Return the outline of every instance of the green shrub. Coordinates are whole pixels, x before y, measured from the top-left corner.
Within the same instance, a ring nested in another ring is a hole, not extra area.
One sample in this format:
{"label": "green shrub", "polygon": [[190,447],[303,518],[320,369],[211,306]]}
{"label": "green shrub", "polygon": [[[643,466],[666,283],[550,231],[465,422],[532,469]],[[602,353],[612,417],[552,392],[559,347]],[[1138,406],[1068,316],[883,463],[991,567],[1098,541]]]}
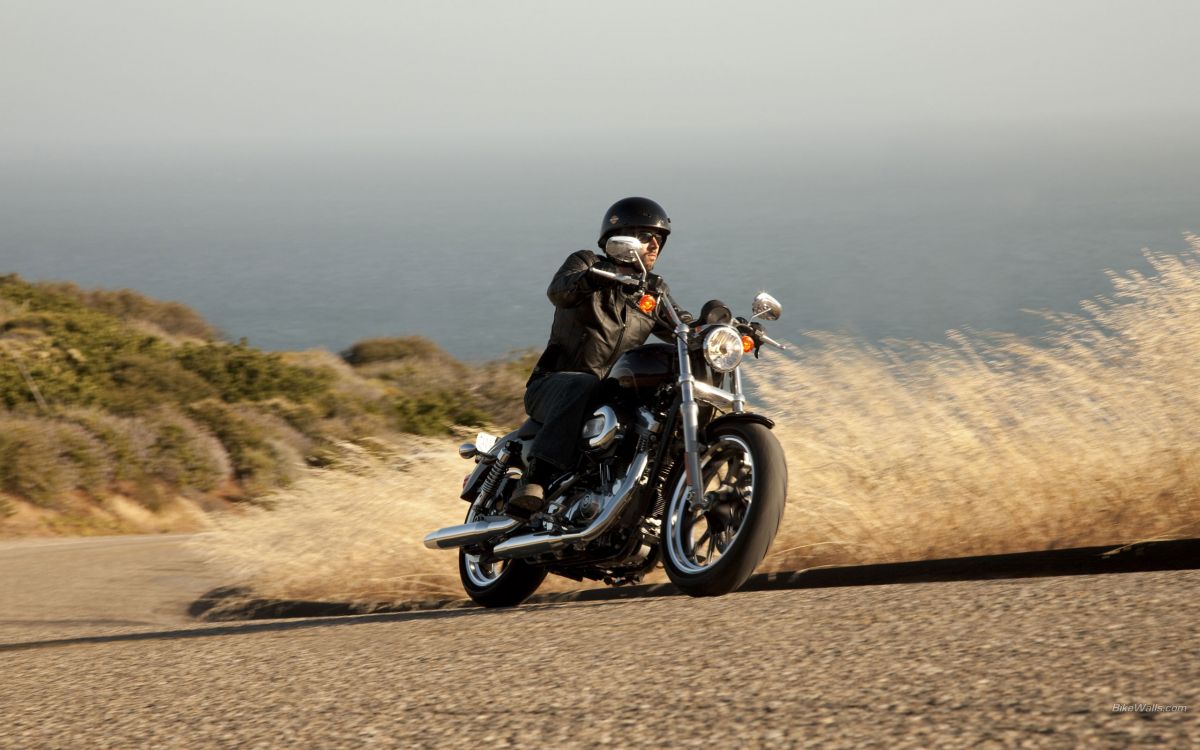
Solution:
{"label": "green shrub", "polygon": [[475,372],[477,386],[475,392],[491,424],[517,426],[526,419],[523,397],[526,383],[541,353],[537,351],[524,351],[482,365]]}
{"label": "green shrub", "polygon": [[136,355],[157,359],[165,358],[170,347],[162,340],[131,328],[112,316],[89,309],[50,293],[40,292],[30,285],[14,283],[10,277],[0,277],[0,295],[21,300],[22,312],[0,324],[4,340],[0,357],[0,398],[9,409],[34,403],[36,399],[29,384],[31,379],[49,404],[87,405],[101,402],[112,387],[113,363],[121,358]]}
{"label": "green shrub", "polygon": [[97,408],[73,408],[62,412],[61,417],[65,420],[78,425],[89,433],[105,447],[111,459],[114,480],[141,480],[148,472],[152,446],[155,440],[153,428],[142,419],[116,416]]}
{"label": "green shrub", "polygon": [[437,362],[454,361],[454,359],[434,342],[422,336],[408,336],[404,337],[390,337],[367,339],[355,343],[341,355],[348,364],[358,366],[381,362],[392,362],[415,359],[424,362]]}
{"label": "green shrub", "polygon": [[298,403],[310,400],[327,389],[332,377],[328,372],[308,370],[285,363],[280,355],[251,348],[244,340],[236,344],[183,345],[174,353],[175,360],[187,370],[198,375],[214,387],[222,400],[231,403],[241,401],[259,401],[282,396]]}
{"label": "green shrub", "polygon": [[265,413],[283,420],[287,424],[301,434],[311,438],[318,438],[323,437],[323,427],[322,410],[319,404],[313,403],[296,403],[284,398],[274,398],[261,402],[256,406]]}
{"label": "green shrub", "polygon": [[[478,366],[464,364],[421,336],[360,340],[340,357],[323,351],[267,353],[246,344],[214,342],[215,330],[183,305],[154,300],[131,291],[82,290],[73,284],[30,284],[11,274],[0,278],[0,419],[13,426],[0,441],[0,488],[48,504],[72,488],[94,488],[115,480],[143,489],[151,507],[163,493],[185,489],[208,490],[233,477],[253,496],[291,480],[298,465],[323,463],[330,444],[398,430],[427,435],[445,434],[456,425],[509,424],[522,419],[521,394],[535,353]],[[207,340],[181,344],[158,331]]]}
{"label": "green shrub", "polygon": [[114,291],[100,289],[84,291],[70,283],[40,285],[79,299],[83,304],[91,308],[123,319],[149,322],[167,333],[209,340],[218,339],[218,331],[192,309],[178,302],[157,300],[128,289]]}
{"label": "green shrub", "polygon": [[295,448],[288,450],[286,436],[273,434],[271,430],[252,414],[242,413],[237,408],[214,399],[210,399],[189,405],[188,414],[213,432],[231,459],[234,476],[252,496],[261,494],[275,487],[287,484],[293,479],[301,461],[302,452]]}
{"label": "green shrub", "polygon": [[453,425],[480,426],[486,422],[487,416],[484,412],[465,400],[462,393],[439,391],[400,396],[393,403],[393,415],[395,426],[400,431],[424,435],[447,434]]}
{"label": "green shrub", "polygon": [[78,425],[46,419],[8,417],[0,421],[0,488],[9,493],[25,497],[35,504],[50,508],[57,507],[62,494],[73,489],[97,489],[107,484],[113,476],[111,461],[102,444]]}
{"label": "green shrub", "polygon": [[113,479],[115,472],[111,455],[104,444],[78,425],[65,422],[53,422],[53,431],[62,456],[72,462],[77,468],[76,488],[93,491],[101,489],[109,484]]}
{"label": "green shrub", "polygon": [[177,361],[158,358],[142,354],[126,354],[115,358],[111,364],[108,376],[109,386],[98,393],[97,401],[118,414],[135,414],[147,411],[165,403],[185,404],[216,395],[218,389],[198,375],[185,369]]}
{"label": "green shrub", "polygon": [[149,448],[149,457],[145,472],[177,487],[211,490],[230,474],[229,460],[221,444],[190,419],[170,409],[163,408],[156,411],[150,418],[154,439]]}
{"label": "green shrub", "polygon": [[0,276],[0,296],[36,311],[71,313],[87,309],[126,321],[135,320],[150,322],[165,332],[211,340],[217,338],[217,330],[194,311],[181,303],[154,299],[132,290],[84,290],[70,282],[26,282],[15,274]]}

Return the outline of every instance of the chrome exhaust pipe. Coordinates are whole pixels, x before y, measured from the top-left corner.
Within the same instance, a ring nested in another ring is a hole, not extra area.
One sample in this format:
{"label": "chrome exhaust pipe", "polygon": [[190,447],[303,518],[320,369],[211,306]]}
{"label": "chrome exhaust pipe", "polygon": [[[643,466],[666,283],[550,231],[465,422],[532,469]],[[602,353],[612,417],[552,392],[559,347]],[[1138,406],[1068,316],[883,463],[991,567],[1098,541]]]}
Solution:
{"label": "chrome exhaust pipe", "polygon": [[498,558],[515,558],[526,557],[551,551],[573,544],[590,542],[606,530],[625,508],[632,497],[638,482],[645,470],[649,460],[649,453],[643,452],[637,456],[623,479],[598,516],[584,530],[563,534],[538,533],[519,536],[506,540],[495,546],[493,553]]}
{"label": "chrome exhaust pipe", "polygon": [[424,538],[424,547],[431,549],[452,549],[471,544],[485,541],[491,538],[510,531],[520,525],[520,521],[512,518],[492,518],[454,526],[443,528],[430,533]]}

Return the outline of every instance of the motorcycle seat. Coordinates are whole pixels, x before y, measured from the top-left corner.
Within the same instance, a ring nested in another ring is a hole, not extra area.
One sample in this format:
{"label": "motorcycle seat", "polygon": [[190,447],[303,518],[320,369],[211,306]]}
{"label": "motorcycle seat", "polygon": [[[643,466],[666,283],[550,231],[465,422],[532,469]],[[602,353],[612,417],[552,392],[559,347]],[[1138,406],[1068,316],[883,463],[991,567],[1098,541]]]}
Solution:
{"label": "motorcycle seat", "polygon": [[540,430],[543,424],[530,418],[520,425],[516,432],[516,437],[521,440],[527,440],[533,438]]}

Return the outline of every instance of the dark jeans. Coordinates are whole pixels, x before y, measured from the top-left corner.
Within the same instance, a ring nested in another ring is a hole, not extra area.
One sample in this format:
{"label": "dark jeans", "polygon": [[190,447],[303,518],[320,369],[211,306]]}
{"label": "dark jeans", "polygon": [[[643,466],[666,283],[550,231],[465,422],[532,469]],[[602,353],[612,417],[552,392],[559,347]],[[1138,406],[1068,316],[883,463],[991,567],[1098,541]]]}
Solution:
{"label": "dark jeans", "polygon": [[593,410],[593,401],[601,381],[591,373],[563,372],[540,375],[529,383],[524,398],[525,410],[531,418],[543,424],[532,446],[532,456],[567,471],[574,466],[578,456],[578,445],[583,425]]}

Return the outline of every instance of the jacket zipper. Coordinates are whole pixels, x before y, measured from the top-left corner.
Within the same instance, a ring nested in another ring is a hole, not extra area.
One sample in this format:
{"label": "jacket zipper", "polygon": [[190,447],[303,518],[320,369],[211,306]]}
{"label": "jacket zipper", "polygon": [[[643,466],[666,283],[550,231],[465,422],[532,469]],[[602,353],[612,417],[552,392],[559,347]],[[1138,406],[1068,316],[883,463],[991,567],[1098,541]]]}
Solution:
{"label": "jacket zipper", "polygon": [[606,364],[605,371],[605,376],[610,371],[612,366],[620,353],[620,346],[623,341],[627,326],[628,320],[628,300],[622,297],[622,303],[620,308],[622,320],[622,327],[615,345],[614,350]]}

